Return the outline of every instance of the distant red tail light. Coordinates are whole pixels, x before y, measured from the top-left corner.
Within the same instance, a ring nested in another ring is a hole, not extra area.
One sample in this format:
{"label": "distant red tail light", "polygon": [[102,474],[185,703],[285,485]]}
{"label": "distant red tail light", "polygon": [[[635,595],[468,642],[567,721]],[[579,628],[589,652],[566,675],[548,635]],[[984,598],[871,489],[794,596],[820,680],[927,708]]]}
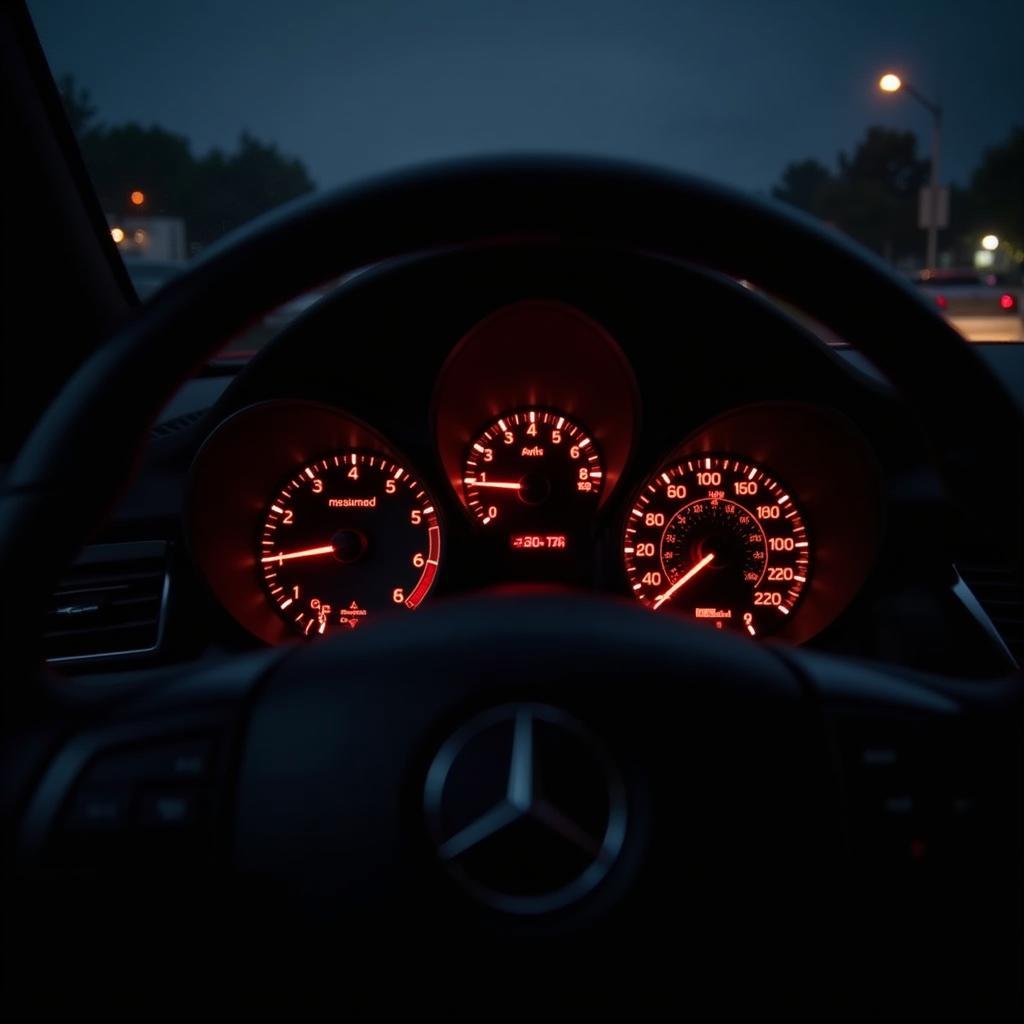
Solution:
{"label": "distant red tail light", "polygon": [[999,302],[1000,306],[1003,310],[1011,311],[1015,309],[1017,304],[1017,301],[1015,296],[1009,293],[1005,293],[1000,296]]}
{"label": "distant red tail light", "polygon": [[938,307],[943,310],[948,309],[948,300],[944,295],[940,294],[936,296],[936,303]]}

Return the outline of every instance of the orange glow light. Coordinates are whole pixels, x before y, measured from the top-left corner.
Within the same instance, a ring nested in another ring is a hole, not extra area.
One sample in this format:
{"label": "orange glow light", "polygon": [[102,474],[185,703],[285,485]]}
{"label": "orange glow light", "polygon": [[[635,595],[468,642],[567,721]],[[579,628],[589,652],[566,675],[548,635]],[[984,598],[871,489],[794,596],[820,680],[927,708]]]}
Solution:
{"label": "orange glow light", "polygon": [[144,204],[145,200],[145,194],[139,190],[133,190],[130,195],[130,201],[135,206],[140,206]]}

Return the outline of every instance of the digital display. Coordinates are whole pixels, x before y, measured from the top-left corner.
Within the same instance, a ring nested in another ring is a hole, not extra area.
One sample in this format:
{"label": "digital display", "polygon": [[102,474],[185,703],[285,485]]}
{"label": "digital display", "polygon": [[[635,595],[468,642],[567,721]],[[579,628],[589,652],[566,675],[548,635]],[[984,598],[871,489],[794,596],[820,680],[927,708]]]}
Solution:
{"label": "digital display", "polygon": [[568,539],[566,534],[511,534],[510,539],[510,547],[515,550],[566,550]]}

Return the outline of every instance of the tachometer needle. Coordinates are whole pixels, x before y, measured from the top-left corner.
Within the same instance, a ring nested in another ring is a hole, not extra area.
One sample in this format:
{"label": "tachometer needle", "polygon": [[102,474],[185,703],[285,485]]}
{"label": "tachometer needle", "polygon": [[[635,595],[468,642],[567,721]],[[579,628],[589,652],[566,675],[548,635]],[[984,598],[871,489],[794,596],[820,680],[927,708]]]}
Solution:
{"label": "tachometer needle", "polygon": [[486,488],[512,490],[521,490],[521,484],[517,482],[506,482],[490,481],[471,479],[465,479],[465,485]]}
{"label": "tachometer needle", "polygon": [[700,572],[715,559],[714,553],[710,553],[699,561],[681,577],[667,590],[662,594],[656,597],[652,606],[653,610],[656,610],[667,601],[683,586]]}
{"label": "tachometer needle", "polygon": [[262,557],[261,562],[266,563],[276,562],[280,564],[284,561],[293,559],[310,557],[333,553],[335,549],[333,545],[324,546]]}

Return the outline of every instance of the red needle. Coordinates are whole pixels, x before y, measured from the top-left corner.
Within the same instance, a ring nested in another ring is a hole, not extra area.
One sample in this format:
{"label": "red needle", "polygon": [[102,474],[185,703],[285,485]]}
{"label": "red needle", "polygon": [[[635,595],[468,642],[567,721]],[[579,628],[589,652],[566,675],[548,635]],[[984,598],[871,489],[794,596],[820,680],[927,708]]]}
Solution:
{"label": "red needle", "polygon": [[653,603],[653,609],[656,610],[664,603],[670,599],[678,590],[701,571],[714,560],[714,553],[710,553],[703,558],[681,577],[666,591],[662,594],[656,597]]}
{"label": "red needle", "polygon": [[285,560],[317,556],[335,552],[333,544],[324,546],[268,556],[264,557],[260,560],[264,563],[276,562],[281,563]]}
{"label": "red needle", "polygon": [[512,482],[503,482],[468,479],[464,482],[469,486],[498,489],[515,490],[521,490],[521,484]]}

